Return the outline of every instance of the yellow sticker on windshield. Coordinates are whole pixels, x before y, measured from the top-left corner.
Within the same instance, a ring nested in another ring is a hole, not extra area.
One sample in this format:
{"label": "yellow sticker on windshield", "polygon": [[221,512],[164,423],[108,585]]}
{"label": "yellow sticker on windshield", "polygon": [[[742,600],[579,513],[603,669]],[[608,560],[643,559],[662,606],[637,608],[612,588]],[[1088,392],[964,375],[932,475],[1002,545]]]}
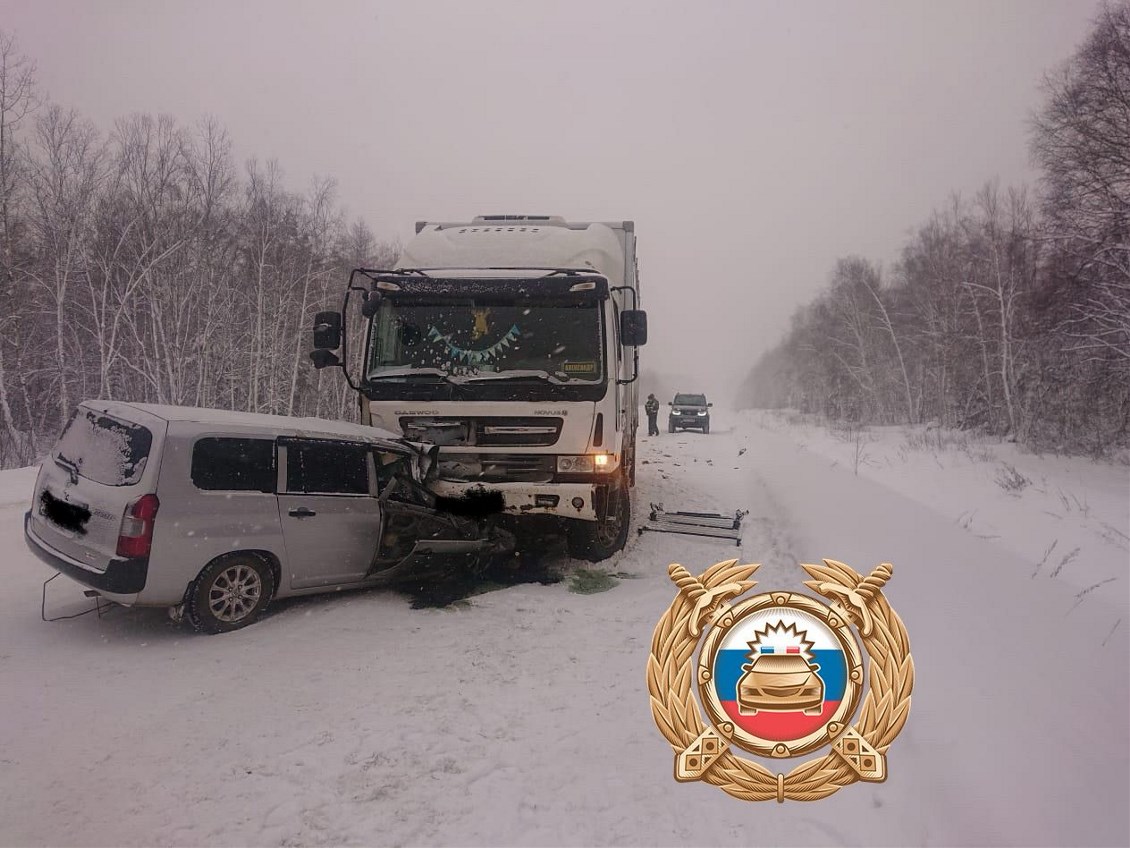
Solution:
{"label": "yellow sticker on windshield", "polygon": [[565,373],[593,373],[597,370],[595,361],[582,361],[580,362],[564,362],[563,369]]}

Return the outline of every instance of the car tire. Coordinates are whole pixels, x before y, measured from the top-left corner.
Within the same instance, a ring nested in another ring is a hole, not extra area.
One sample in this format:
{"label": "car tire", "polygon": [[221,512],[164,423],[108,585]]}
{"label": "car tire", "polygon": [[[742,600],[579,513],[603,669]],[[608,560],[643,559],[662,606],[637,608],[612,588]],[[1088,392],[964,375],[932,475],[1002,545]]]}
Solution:
{"label": "car tire", "polygon": [[204,568],[187,593],[186,614],[195,630],[210,633],[220,633],[234,631],[255,622],[265,611],[275,591],[275,578],[271,566],[260,557],[250,554],[236,554],[217,559]]}
{"label": "car tire", "polygon": [[710,430],[710,426],[708,421],[703,427],[702,430],[703,434],[709,434]]}
{"label": "car tire", "polygon": [[675,425],[671,422],[669,420],[668,431],[671,435],[672,434],[676,432],[676,430]]}
{"label": "car tire", "polygon": [[628,537],[631,514],[630,491],[622,479],[608,494],[615,495],[616,504],[609,509],[615,514],[608,514],[605,520],[591,521],[571,520],[567,523],[566,540],[569,554],[572,558],[598,562],[607,559],[624,548]]}

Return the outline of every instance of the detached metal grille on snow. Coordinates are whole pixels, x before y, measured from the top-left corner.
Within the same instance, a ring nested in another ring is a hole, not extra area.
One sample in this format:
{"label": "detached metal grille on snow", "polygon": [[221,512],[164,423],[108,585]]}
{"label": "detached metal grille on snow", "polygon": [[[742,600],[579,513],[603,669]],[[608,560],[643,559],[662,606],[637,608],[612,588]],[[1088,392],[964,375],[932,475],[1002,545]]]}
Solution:
{"label": "detached metal grille on snow", "polygon": [[650,520],[639,528],[639,534],[648,531],[683,534],[734,540],[738,546],[741,542],[741,521],[749,512],[740,510],[731,515],[712,513],[665,511],[662,504],[651,504]]}

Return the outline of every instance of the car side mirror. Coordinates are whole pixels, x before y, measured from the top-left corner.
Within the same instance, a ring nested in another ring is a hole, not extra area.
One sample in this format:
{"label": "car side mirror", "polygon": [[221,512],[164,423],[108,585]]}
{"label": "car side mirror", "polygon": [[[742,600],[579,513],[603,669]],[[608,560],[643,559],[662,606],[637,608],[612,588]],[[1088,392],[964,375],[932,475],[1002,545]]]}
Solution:
{"label": "car side mirror", "polygon": [[647,343],[647,313],[642,310],[626,310],[620,313],[620,334],[622,346],[641,346]]}
{"label": "car side mirror", "polygon": [[712,403],[708,402],[707,405],[707,407],[712,407],[713,405]]}
{"label": "car side mirror", "polygon": [[342,363],[335,353],[329,350],[323,349],[315,349],[309,354],[315,369],[320,370],[327,367],[339,367]]}
{"label": "car side mirror", "polygon": [[341,313],[330,311],[316,312],[313,335],[314,346],[316,350],[331,351],[341,347],[342,325]]}

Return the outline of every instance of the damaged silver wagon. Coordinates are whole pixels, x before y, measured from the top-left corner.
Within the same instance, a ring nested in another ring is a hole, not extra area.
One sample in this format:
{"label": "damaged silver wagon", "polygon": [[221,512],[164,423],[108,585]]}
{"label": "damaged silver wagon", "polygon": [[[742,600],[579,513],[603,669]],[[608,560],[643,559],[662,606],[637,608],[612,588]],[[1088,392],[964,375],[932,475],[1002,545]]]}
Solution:
{"label": "damaged silver wagon", "polygon": [[108,401],[87,401],[80,405],[38,474],[31,510],[25,515],[25,538],[31,550],[51,566],[109,600],[124,605],[168,607],[173,618],[187,617],[196,628],[211,632],[231,631],[256,621],[272,599],[374,585],[452,570],[476,568],[492,556],[513,549],[514,538],[491,523],[490,506],[439,499],[426,488],[436,450],[366,426],[312,419]]}

